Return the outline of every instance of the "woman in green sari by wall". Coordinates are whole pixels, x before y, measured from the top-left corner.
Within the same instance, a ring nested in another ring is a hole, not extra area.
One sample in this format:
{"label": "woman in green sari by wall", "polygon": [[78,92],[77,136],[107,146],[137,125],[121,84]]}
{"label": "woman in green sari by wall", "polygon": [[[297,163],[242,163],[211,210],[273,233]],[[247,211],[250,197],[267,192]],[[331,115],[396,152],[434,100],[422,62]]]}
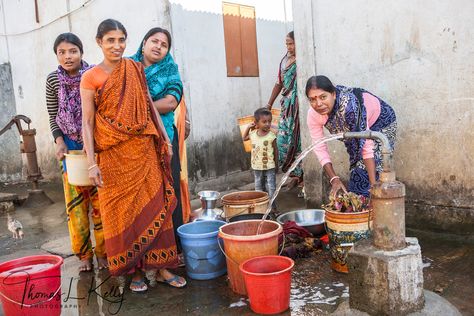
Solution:
{"label": "woman in green sari by wall", "polygon": [[[299,114],[299,106],[297,94],[296,69],[296,59],[294,37],[293,31],[286,35],[286,42],[287,52],[281,61],[278,74],[278,79],[272,91],[267,107],[271,109],[275,100],[281,91],[281,112],[279,122],[277,138],[277,144],[279,152],[279,166],[283,172],[286,172],[301,152],[301,144]],[[287,185],[288,188],[292,188],[298,185],[303,187],[303,171],[301,162],[290,175],[290,181]]]}

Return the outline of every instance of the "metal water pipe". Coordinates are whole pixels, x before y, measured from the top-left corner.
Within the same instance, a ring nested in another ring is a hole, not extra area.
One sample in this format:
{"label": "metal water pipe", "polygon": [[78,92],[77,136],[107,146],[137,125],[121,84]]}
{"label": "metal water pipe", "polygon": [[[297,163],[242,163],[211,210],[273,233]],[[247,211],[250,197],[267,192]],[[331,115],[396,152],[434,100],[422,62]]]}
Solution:
{"label": "metal water pipe", "polygon": [[382,144],[382,160],[383,172],[389,172],[393,170],[392,159],[392,153],[393,151],[391,147],[388,139],[383,133],[374,131],[366,130],[368,131],[356,132],[347,132],[343,133],[343,138],[348,139],[350,138],[365,139],[379,140]]}
{"label": "metal water pipe", "polygon": [[[37,149],[35,140],[36,130],[31,128],[30,129],[31,119],[24,115],[15,115],[0,131],[0,136],[10,129],[14,126],[15,124],[22,139],[20,143],[20,152],[26,155],[27,166],[26,170],[27,176],[27,180],[32,183],[32,189],[28,191],[28,196],[26,200],[22,205],[26,207],[32,207],[43,206],[54,203],[39,186],[39,180],[43,179],[36,154]],[[23,129],[20,121],[24,121],[27,125],[27,129]]]}
{"label": "metal water pipe", "polygon": [[391,251],[406,248],[405,231],[405,185],[397,180],[395,174],[392,155],[393,151],[391,147],[388,139],[383,133],[368,130],[360,132],[347,132],[343,134],[343,139],[349,139],[353,138],[379,140],[382,145],[382,165],[383,169],[379,176],[379,180],[370,188],[372,206],[374,214],[373,227],[372,229],[374,246],[380,249]]}

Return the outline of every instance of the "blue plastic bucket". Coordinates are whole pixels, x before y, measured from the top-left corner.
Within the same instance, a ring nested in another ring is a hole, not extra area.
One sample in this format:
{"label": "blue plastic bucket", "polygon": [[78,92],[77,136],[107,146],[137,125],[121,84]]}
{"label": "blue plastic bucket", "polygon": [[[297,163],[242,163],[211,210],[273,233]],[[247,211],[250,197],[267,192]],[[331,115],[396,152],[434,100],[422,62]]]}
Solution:
{"label": "blue plastic bucket", "polygon": [[190,278],[198,280],[207,280],[219,277],[227,272],[225,257],[219,247],[217,235],[220,227],[226,224],[226,222],[217,220],[212,220],[208,221],[197,221],[180,226],[176,231],[180,237],[183,250],[187,274]]}

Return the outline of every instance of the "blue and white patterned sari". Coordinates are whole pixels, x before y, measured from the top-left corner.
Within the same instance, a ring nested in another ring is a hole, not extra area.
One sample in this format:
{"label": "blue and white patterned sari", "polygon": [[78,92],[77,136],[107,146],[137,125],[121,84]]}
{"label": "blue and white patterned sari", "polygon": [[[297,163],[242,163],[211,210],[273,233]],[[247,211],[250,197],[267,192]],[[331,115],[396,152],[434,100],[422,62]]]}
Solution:
{"label": "blue and white patterned sari", "polygon": [[[361,88],[352,88],[341,86],[336,86],[336,98],[333,110],[329,115],[325,126],[331,134],[346,132],[357,132],[367,130],[367,112],[364,104],[363,93],[369,93],[378,99],[380,103],[381,109],[380,115],[374,124],[370,126],[370,130],[375,131],[382,132],[388,139],[392,148],[394,148],[396,137],[397,124],[395,112],[390,105],[371,93]],[[348,153],[350,157],[350,176],[348,190],[352,192],[366,196],[369,196],[370,185],[367,171],[362,156],[362,149],[365,143],[365,139],[348,139],[344,141]],[[376,165],[376,179],[382,170],[381,142],[374,140],[374,158]]]}

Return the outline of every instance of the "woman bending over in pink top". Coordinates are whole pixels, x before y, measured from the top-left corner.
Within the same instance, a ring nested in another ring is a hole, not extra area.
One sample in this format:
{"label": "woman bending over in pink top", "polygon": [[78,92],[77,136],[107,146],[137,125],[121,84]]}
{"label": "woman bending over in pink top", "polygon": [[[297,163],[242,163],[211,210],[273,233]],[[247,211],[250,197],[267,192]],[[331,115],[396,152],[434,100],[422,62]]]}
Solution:
{"label": "woman bending over in pink top", "polygon": [[[334,86],[326,76],[314,76],[308,79],[306,86],[306,94],[311,106],[308,111],[307,122],[313,142],[324,137],[323,126],[332,134],[344,132],[357,132],[367,130],[382,132],[389,140],[390,144],[393,150],[396,137],[397,122],[395,113],[391,106],[376,96],[363,89],[346,87],[338,85]],[[344,141],[350,160],[350,177],[347,190],[369,197],[369,188],[378,180],[379,173],[382,169],[381,158],[381,142],[363,139],[345,139]],[[339,190],[347,192],[346,188],[334,171],[326,144],[325,143],[315,147],[315,152],[329,179],[331,186],[331,195],[336,195]]]}

